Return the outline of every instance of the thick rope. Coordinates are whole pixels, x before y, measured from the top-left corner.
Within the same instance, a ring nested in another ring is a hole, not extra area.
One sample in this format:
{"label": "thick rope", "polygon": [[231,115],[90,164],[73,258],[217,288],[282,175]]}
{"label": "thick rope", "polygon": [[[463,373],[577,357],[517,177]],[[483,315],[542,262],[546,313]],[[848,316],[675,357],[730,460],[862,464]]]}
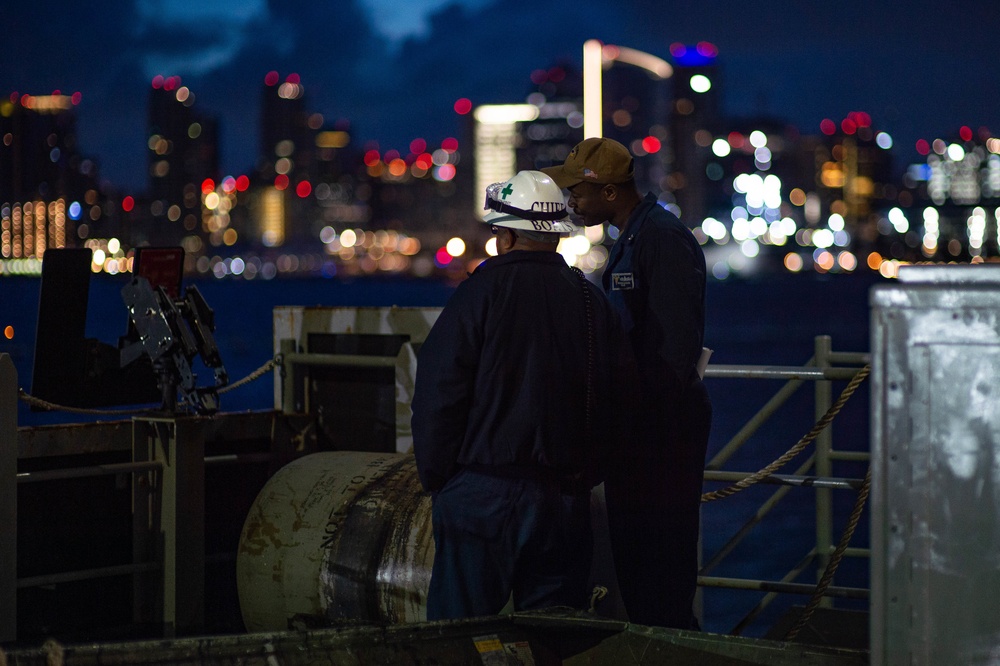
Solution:
{"label": "thick rope", "polygon": [[825,592],[832,582],[835,573],[844,555],[860,519],[861,514],[869,495],[871,480],[871,468],[869,467],[846,527],[837,547],[832,555],[811,599],[796,622],[784,637],[784,641],[792,641],[807,623],[818,606]]}
{"label": "thick rope", "polygon": [[[58,411],[90,415],[118,416],[140,414],[155,411],[160,406],[153,406],[118,409],[96,409],[72,407],[53,403],[30,395],[23,389],[19,388],[19,399],[31,405],[50,411]],[[279,358],[269,360],[257,369],[238,381],[218,389],[217,393],[223,394],[256,380],[268,373],[280,363]]]}
{"label": "thick rope", "polygon": [[93,415],[107,415],[111,416],[135,414],[151,411],[156,407],[117,409],[110,410],[106,409],[100,409],[80,408],[61,405],[54,403],[32,396],[19,387],[19,399],[31,405],[50,411],[61,411],[69,413],[73,413]]}
{"label": "thick rope", "polygon": [[705,493],[701,496],[701,502],[708,502],[731,496],[760,482],[789,462],[811,443],[832,421],[870,373],[870,363],[859,370],[837,400],[805,436],[784,454],[764,468],[732,485],[717,491]]}
{"label": "thick rope", "polygon": [[271,359],[242,379],[238,381],[221,388],[216,392],[223,394],[256,380],[271,371],[278,363],[276,359]]}

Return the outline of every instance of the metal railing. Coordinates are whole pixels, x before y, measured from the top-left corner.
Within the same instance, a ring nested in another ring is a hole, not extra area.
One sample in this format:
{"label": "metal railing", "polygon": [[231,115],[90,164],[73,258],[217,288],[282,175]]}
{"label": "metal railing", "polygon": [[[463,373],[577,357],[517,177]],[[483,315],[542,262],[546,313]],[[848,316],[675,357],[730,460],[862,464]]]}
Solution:
{"label": "metal railing", "polygon": [[[769,474],[760,483],[781,486],[763,500],[758,508],[700,568],[699,586],[759,591],[767,593],[732,630],[732,634],[739,634],[781,594],[814,595],[816,585],[793,582],[814,566],[818,582],[827,569],[838,535],[834,533],[832,492],[836,490],[859,491],[865,481],[860,478],[841,478],[833,475],[834,462],[864,462],[870,459],[869,451],[846,451],[834,449],[831,424],[815,437],[813,451],[789,474]],[[746,478],[757,471],[725,471],[721,469],[790,399],[808,381],[814,382],[814,412],[817,422],[829,412],[833,403],[833,381],[854,379],[870,361],[870,354],[833,351],[830,336],[817,336],[814,340],[814,356],[802,366],[766,366],[710,365],[706,371],[706,379],[783,379],[787,381],[706,464],[705,483],[734,483]],[[816,494],[815,519],[815,544],[793,568],[778,581],[710,576],[794,487],[813,488]],[[821,605],[829,607],[833,598],[868,599],[869,589],[830,586],[823,593]],[[868,548],[847,548],[845,554],[852,557],[870,557]]]}
{"label": "metal railing", "polygon": [[[192,528],[183,524],[192,518],[177,501],[185,496],[192,507],[205,500],[198,483],[208,465],[263,461],[271,457],[270,452],[204,456],[205,433],[192,421],[180,423],[172,419],[135,419],[129,432],[134,461],[57,470],[17,472],[18,443],[17,420],[18,393],[16,372],[9,356],[0,353],[0,535],[0,599],[16,599],[17,589],[100,577],[134,575],[138,608],[149,592],[140,590],[139,580],[154,574],[162,582],[155,594],[156,615],[166,626],[181,619],[199,604],[195,596],[204,588],[190,570],[203,566],[207,558],[196,534],[177,534]],[[812,595],[816,586],[793,582],[815,564],[818,579],[825,568],[835,541],[831,495],[834,490],[858,491],[862,479],[834,477],[834,461],[867,461],[868,453],[834,450],[829,427],[816,438],[815,451],[790,474],[770,474],[760,483],[780,486],[702,567],[698,583],[703,587],[719,587],[766,592],[764,597],[732,631],[738,634],[780,594]],[[137,508],[134,526],[137,544],[135,562],[17,579],[17,484],[112,474],[132,476]],[[802,366],[709,365],[705,379],[783,379],[787,381],[706,464],[705,481],[711,483],[740,481],[751,473],[721,469],[807,381],[815,382],[815,413],[818,419],[831,408],[833,382],[853,378],[868,360],[868,354],[833,352],[828,335],[815,338],[815,356]],[[817,494],[815,547],[779,581],[740,579],[710,575],[794,487],[812,488]],[[285,350],[288,364],[384,365],[393,359],[347,359],[337,355],[300,357]],[[0,605],[0,643],[17,639],[17,603],[4,603]],[[865,599],[868,590],[831,585],[825,592],[826,598]],[[200,441],[201,447],[177,447],[178,438]],[[149,543],[153,523],[161,532],[158,545]],[[867,548],[847,550],[848,556],[867,557]]]}

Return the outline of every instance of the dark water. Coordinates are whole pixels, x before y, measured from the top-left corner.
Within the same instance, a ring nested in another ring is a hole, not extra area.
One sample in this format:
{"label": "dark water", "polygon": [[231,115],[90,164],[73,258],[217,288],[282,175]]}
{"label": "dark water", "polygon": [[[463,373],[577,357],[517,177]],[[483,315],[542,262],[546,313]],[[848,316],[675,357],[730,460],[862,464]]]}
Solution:
{"label": "dark water", "polygon": [[[831,335],[834,351],[868,352],[868,293],[876,279],[857,276],[791,275],[747,281],[712,282],[709,286],[706,345],[714,349],[713,364],[801,365],[812,356],[815,335]],[[207,280],[193,281],[215,313],[217,344],[231,381],[244,377],[272,357],[272,307],[283,305],[330,306],[443,306],[454,287],[440,281],[405,279],[329,279],[315,278],[247,282]],[[807,553],[813,543],[814,494],[808,489],[794,489],[712,575],[778,580]],[[0,330],[13,325],[13,340],[0,336],[0,351],[13,357],[21,386],[29,393],[39,285],[38,278],[0,278]],[[788,449],[813,426],[813,386],[808,382],[770,422],[725,467],[730,470],[755,471]],[[780,380],[710,379],[708,383],[715,409],[709,455],[716,453],[783,384]],[[703,542],[706,562],[777,487],[752,488],[734,497],[703,505]],[[113,345],[125,331],[127,316],[119,292],[127,279],[95,275],[91,280],[87,336]],[[705,629],[727,633],[762,596],[760,592],[705,590]],[[849,450],[868,449],[868,392],[863,385],[833,425],[835,448]],[[223,395],[222,408],[226,411],[271,409],[274,396],[270,376]],[[837,585],[868,587],[867,561],[846,559],[835,581]],[[81,417],[30,412],[22,402],[19,417],[20,426],[76,421]],[[791,603],[804,604],[808,598],[786,596],[746,633],[759,636]],[[838,539],[854,498],[852,493],[835,492],[834,543]],[[865,465],[838,463],[834,476],[863,477]],[[868,546],[866,515],[851,545]],[[814,574],[808,572],[798,582],[815,582]],[[836,382],[835,398],[847,383]],[[790,474],[799,461],[779,471]]]}

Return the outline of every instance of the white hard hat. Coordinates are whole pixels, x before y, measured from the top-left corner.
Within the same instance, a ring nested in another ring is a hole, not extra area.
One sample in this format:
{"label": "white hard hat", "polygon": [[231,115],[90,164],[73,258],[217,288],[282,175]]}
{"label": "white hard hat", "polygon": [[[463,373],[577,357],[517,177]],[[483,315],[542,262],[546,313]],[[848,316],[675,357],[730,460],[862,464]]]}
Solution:
{"label": "white hard hat", "polygon": [[577,227],[569,221],[567,208],[561,190],[550,177],[540,171],[526,170],[519,172],[506,182],[493,184],[486,188],[486,201],[484,209],[489,211],[484,217],[484,222],[497,226],[546,233],[570,233],[576,231]]}

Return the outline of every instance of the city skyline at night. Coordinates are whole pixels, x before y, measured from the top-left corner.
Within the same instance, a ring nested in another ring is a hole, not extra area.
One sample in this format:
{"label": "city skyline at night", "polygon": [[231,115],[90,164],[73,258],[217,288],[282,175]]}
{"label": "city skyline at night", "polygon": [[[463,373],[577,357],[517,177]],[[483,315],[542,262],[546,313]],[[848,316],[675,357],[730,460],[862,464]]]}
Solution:
{"label": "city skyline at night", "polygon": [[[0,80],[6,89],[40,96],[58,90],[82,93],[78,126],[80,150],[99,161],[104,178],[123,187],[143,187],[146,89],[153,75],[180,76],[198,93],[202,111],[219,119],[221,169],[233,175],[250,169],[258,152],[259,81],[267,71],[299,72],[308,89],[311,107],[330,120],[347,120],[358,143],[377,142],[382,150],[402,149],[417,137],[432,143],[457,133],[454,100],[468,97],[475,105],[523,102],[531,71],[561,60],[579,64],[582,43],[590,37],[668,57],[670,43],[708,41],[718,45],[726,92],[722,102],[729,117],[764,115],[783,118],[806,133],[815,132],[823,118],[844,118],[850,111],[863,110],[894,139],[900,169],[915,156],[915,140],[949,139],[961,126],[990,126],[1000,102],[1000,64],[987,56],[993,12],[983,3],[958,2],[943,10],[929,2],[909,3],[904,12],[888,1],[815,6],[778,1],[753,10],[733,1],[701,6],[632,0],[610,7],[598,2],[529,4],[519,0],[407,3],[408,14],[385,2],[305,3],[229,2],[218,0],[194,8],[175,2],[120,2],[98,8],[66,7],[52,13],[43,4],[8,3],[0,12],[0,27],[13,55],[0,61]],[[379,16],[396,16],[391,25]]]}

